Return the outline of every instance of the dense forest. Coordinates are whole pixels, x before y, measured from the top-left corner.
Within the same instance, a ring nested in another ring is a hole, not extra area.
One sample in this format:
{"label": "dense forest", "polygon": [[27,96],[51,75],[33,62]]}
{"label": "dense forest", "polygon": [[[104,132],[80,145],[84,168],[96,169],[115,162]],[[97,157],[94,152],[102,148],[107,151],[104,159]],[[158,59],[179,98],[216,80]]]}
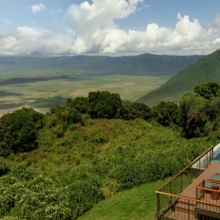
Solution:
{"label": "dense forest", "polygon": [[87,97],[80,97],[73,99],[67,99],[66,106],[52,107],[49,112],[44,115],[26,107],[4,115],[0,119],[0,201],[0,219],[76,219],[92,208],[96,203],[112,196],[122,191],[144,183],[166,178],[175,174],[211,145],[216,143],[220,137],[219,129],[220,123],[220,85],[216,82],[210,81],[199,85],[194,88],[194,94],[186,93],[178,105],[172,102],[161,102],[152,108],[142,103],[123,103],[119,95],[105,91],[90,92]]}

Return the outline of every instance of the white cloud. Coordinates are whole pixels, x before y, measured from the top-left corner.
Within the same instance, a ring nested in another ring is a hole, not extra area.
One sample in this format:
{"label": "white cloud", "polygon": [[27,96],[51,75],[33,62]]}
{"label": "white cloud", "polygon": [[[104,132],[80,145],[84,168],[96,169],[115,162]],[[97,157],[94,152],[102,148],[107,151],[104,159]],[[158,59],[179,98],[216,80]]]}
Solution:
{"label": "white cloud", "polygon": [[19,27],[17,28],[18,34],[16,35],[20,38],[37,38],[43,35],[44,34],[49,33],[51,32],[47,30],[43,30],[39,28],[35,28],[26,26],[21,26],[23,27]]}
{"label": "white cloud", "polygon": [[[31,9],[33,13],[36,13],[46,9],[45,5],[44,4],[40,4],[38,5],[34,5],[30,6]],[[28,6],[28,8],[29,8],[29,7]]]}
{"label": "white cloud", "polygon": [[149,5],[145,5],[142,7],[138,8],[138,12],[144,9],[147,9],[151,6]]}
{"label": "white cloud", "polygon": [[145,31],[139,31],[131,29],[127,31],[120,29],[115,22],[115,19],[124,19],[133,13],[138,12],[139,3],[144,2],[141,0],[93,0],[92,3],[86,2],[79,5],[72,4],[66,11],[65,17],[69,25],[64,33],[58,35],[46,30],[34,27],[30,27],[26,26],[18,27],[16,33],[13,35],[0,34],[0,55],[8,54],[12,55],[25,54],[43,54],[47,55],[60,54],[72,55],[84,53],[113,54],[145,53],[168,54],[178,55],[199,54],[208,54],[220,48],[220,14],[213,23],[214,24],[204,28],[197,19],[193,20],[187,15],[182,16],[178,13],[175,28],[162,27],[155,23],[146,24]]}
{"label": "white cloud", "polygon": [[[97,53],[108,53],[149,52],[158,53],[183,54],[200,53],[197,51],[207,51],[207,53],[212,52],[216,47],[219,38],[216,34],[216,29],[210,28],[205,28],[201,26],[198,20],[191,21],[188,15],[181,16],[179,12],[177,16],[178,20],[174,29],[163,27],[159,27],[156,23],[148,24],[145,31],[139,32],[141,31],[132,30],[126,31],[119,29],[114,20],[128,17],[129,15],[138,11],[138,4],[142,0],[132,0],[128,1],[122,0],[93,0],[92,4],[85,2],[79,5],[72,4],[66,12],[66,17],[69,22],[69,24],[75,34],[75,39],[80,40],[80,44],[76,43],[72,49],[72,53],[90,52]],[[83,44],[83,50],[77,50],[77,44],[81,49]]]}
{"label": "white cloud", "polygon": [[86,2],[80,4],[79,6],[74,4],[69,7],[66,13],[66,17],[69,22],[70,26],[72,26],[75,33],[82,34],[99,29],[112,28],[116,28],[117,26],[114,21],[114,19],[122,19],[127,17],[131,14],[137,11],[137,4],[144,0],[131,0],[128,2],[125,0],[93,0],[93,4],[89,4],[86,0]]}
{"label": "white cloud", "polygon": [[6,19],[2,19],[3,22],[8,25],[12,24],[12,22],[10,20]]}

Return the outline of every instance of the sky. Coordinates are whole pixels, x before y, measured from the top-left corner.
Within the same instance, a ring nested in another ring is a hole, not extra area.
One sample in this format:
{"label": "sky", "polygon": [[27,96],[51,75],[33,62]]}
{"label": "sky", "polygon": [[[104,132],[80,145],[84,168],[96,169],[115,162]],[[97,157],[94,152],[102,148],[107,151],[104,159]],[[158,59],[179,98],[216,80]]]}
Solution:
{"label": "sky", "polygon": [[116,56],[140,54],[146,53],[157,54],[180,55],[209,54],[220,49],[220,0],[107,0],[27,0],[0,0],[0,55],[45,56],[78,55],[82,54],[93,55],[103,55]]}

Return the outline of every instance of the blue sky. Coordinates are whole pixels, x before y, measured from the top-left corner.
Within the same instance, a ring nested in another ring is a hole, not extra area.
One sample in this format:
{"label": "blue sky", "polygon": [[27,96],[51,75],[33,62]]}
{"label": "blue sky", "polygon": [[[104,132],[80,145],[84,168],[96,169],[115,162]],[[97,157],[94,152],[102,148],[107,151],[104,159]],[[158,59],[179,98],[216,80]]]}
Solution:
{"label": "blue sky", "polygon": [[108,0],[92,0],[88,1],[78,0],[42,0],[38,1],[34,0],[0,0],[0,55],[70,55],[85,54],[108,55],[116,56],[125,55],[146,53],[179,55],[200,54],[208,54],[220,48],[220,4],[219,0],[213,0],[209,1],[203,0]]}

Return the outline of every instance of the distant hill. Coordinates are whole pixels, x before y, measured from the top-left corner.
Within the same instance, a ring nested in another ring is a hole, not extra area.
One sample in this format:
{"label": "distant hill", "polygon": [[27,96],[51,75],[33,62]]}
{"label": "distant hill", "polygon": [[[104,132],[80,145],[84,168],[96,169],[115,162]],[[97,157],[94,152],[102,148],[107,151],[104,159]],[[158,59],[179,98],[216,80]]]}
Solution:
{"label": "distant hill", "polygon": [[187,92],[193,92],[195,85],[200,84],[206,82],[210,80],[214,80],[220,83],[220,50],[219,50],[207,56],[195,63],[191,65],[179,72],[159,88],[156,90],[151,92],[136,101],[141,102],[151,105],[155,105],[161,101],[170,101],[179,102],[182,96]]}
{"label": "distant hill", "polygon": [[179,56],[159,55],[145,54],[141,55],[133,56],[112,57],[106,56],[83,56],[85,55],[76,56],[47,57],[0,57],[0,71],[6,71],[16,69],[64,69],[87,70],[96,70],[98,74],[107,74],[130,75],[151,75],[155,76],[162,75],[173,75],[179,71],[196,62],[205,57],[196,55],[192,56]]}

